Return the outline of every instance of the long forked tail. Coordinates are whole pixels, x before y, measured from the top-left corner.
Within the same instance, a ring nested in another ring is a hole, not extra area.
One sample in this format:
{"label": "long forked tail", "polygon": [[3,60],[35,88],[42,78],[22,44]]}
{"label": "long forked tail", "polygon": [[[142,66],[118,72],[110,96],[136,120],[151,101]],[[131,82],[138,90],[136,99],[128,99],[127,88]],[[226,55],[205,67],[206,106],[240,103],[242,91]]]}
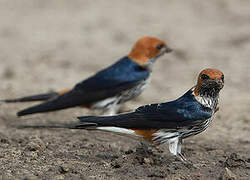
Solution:
{"label": "long forked tail", "polygon": [[76,117],[79,119],[80,123],[79,123],[74,127],[78,128],[85,127],[85,125],[91,124],[93,125],[94,123],[97,127],[104,126],[114,126],[119,125],[119,119],[125,115],[127,114],[122,114],[124,115],[105,116],[86,116]]}
{"label": "long forked tail", "polygon": [[96,125],[97,124],[89,123],[84,124],[86,125],[81,125],[81,126],[80,128],[79,123],[75,123],[71,124],[64,124],[48,125],[20,125],[16,128],[23,129],[95,129]]}
{"label": "long forked tail", "polygon": [[[123,114],[112,116],[88,116],[78,117],[78,118],[80,121],[80,123],[74,125],[73,129],[80,129],[97,130],[113,132],[120,134],[124,134],[136,136],[144,136],[143,133],[137,132],[133,129],[133,123],[131,126],[129,122],[128,121],[132,114],[133,117],[133,113],[126,113],[128,114]],[[148,134],[147,132],[145,137],[146,139],[149,137]]]}
{"label": "long forked tail", "polygon": [[23,128],[48,129],[52,128],[61,129],[59,128],[76,129],[97,130],[113,132],[115,133],[142,137],[146,140],[151,142],[153,137],[152,134],[156,132],[156,130],[144,130],[140,128],[138,130],[135,125],[139,123],[134,119],[131,120],[135,123],[129,122],[130,117],[134,117],[133,113],[126,113],[128,114],[123,114],[112,116],[88,116],[78,117],[79,121],[79,122],[74,123],[70,124],[54,125],[37,125],[23,126],[19,126],[19,128]]}
{"label": "long forked tail", "polygon": [[24,102],[39,101],[45,101],[58,96],[58,93],[56,92],[53,92],[49,93],[35,95],[27,96],[19,98],[11,99],[7,99],[1,101],[3,102],[9,103]]}
{"label": "long forked tail", "polygon": [[67,92],[40,104],[32,106],[18,112],[17,115],[17,116],[21,116],[38,113],[43,113],[55,111],[78,106],[83,106],[86,104],[85,99],[82,92],[72,90],[68,92]]}
{"label": "long forked tail", "polygon": [[69,91],[69,89],[67,89],[57,92],[53,92],[41,94],[34,95],[22,97],[20,98],[9,99],[1,100],[2,102],[11,103],[24,102],[41,101],[46,101],[56,97],[65,93]]}
{"label": "long forked tail", "polygon": [[124,120],[130,115],[128,114],[122,114],[124,115],[108,116],[87,116],[79,117],[77,118],[81,121],[76,123],[68,124],[46,125],[28,125],[20,126],[17,128],[25,129],[29,128],[40,129],[52,129],[50,128],[57,129],[65,128],[70,129],[80,129],[93,130],[97,130],[113,132],[122,134],[137,135],[135,131],[131,129],[125,128],[119,125],[120,121],[122,125]]}
{"label": "long forked tail", "polygon": [[22,125],[18,126],[18,128],[23,129],[27,129],[31,128],[38,129],[66,129],[64,128],[69,129],[95,129],[97,128],[102,124],[97,122],[107,121],[114,118],[112,117],[114,116],[105,116],[101,117],[95,116],[85,116],[83,117],[79,117],[77,118],[81,121],[69,124],[61,124],[43,125]]}

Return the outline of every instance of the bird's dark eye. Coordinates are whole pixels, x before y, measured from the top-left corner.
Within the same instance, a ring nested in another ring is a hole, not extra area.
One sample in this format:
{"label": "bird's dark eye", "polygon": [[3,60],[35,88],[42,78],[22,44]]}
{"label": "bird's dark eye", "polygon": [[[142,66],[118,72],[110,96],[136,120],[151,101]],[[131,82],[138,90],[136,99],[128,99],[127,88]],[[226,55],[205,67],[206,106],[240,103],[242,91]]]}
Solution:
{"label": "bird's dark eye", "polygon": [[165,46],[163,44],[157,45],[156,49],[157,48],[159,50],[160,50]]}
{"label": "bird's dark eye", "polygon": [[205,74],[202,74],[201,77],[201,79],[205,80],[210,78],[209,77],[209,76]]}
{"label": "bird's dark eye", "polygon": [[222,75],[221,78],[221,80],[225,81],[224,80],[224,75]]}

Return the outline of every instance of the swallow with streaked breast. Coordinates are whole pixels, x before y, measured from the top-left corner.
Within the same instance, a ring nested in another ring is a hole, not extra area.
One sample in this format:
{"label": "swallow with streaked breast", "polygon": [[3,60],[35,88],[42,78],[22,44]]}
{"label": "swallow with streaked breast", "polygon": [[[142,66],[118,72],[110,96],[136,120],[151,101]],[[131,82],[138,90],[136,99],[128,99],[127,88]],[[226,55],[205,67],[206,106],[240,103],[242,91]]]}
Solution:
{"label": "swallow with streaked breast", "polygon": [[152,68],[153,63],[161,56],[172,51],[163,41],[154,37],[143,37],[136,42],[129,55],[124,57],[115,63],[85,80],[79,83],[72,89],[49,93],[45,94],[41,94],[14,99],[2,100],[8,103],[17,102],[40,101],[45,101],[44,103],[27,108],[17,113],[18,116],[22,116],[30,114],[47,112],[80,106],[92,109],[101,109],[111,115],[116,114],[117,110],[118,110],[117,105],[132,99],[141,94],[148,83]]}
{"label": "swallow with streaked breast", "polygon": [[183,139],[200,133],[207,129],[211,122],[217,109],[220,90],[224,87],[224,76],[221,71],[214,69],[205,69],[199,73],[197,84],[182,96],[176,100],[164,103],[147,105],[137,108],[134,112],[112,116],[89,116],[77,117],[81,122],[74,124],[58,128],[64,128],[100,130],[109,131],[133,135],[141,137],[148,141],[149,141],[158,145],[166,142],[169,146],[169,149],[172,154],[180,158],[181,160],[186,161],[185,157],[182,155],[181,150]]}

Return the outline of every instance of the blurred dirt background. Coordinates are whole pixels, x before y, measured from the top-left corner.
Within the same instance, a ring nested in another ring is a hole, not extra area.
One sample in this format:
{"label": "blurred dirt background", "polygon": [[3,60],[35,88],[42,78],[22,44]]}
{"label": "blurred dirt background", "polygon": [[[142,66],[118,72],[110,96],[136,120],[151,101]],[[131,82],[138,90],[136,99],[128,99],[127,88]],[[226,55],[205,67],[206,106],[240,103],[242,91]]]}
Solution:
{"label": "blurred dirt background", "polygon": [[201,134],[186,140],[183,149],[185,155],[195,165],[191,166],[185,165],[170,155],[165,145],[158,150],[142,145],[138,139],[102,132],[49,129],[51,130],[17,129],[15,125],[26,124],[45,124],[69,122],[74,121],[76,116],[91,114],[87,110],[79,108],[71,109],[58,112],[17,118],[15,112],[32,104],[0,104],[0,179],[181,179],[250,179],[250,97],[249,93],[250,85],[250,1],[218,0],[203,1],[193,0],[187,1],[173,0],[144,1],[140,0],[132,1],[60,0],[37,0],[33,1],[23,0],[0,0],[0,78],[1,82],[0,91],[0,99],[15,97],[68,88],[99,70],[111,64],[128,53],[136,40],[141,37],[149,35],[159,37],[176,51],[161,58],[154,66],[151,84],[140,97],[134,101],[126,103],[125,110],[133,109],[144,104],[168,101],[180,96],[195,84],[198,73],[203,69],[209,67],[217,68],[223,71],[225,75],[225,86],[221,93],[220,104],[220,109],[210,128]]}

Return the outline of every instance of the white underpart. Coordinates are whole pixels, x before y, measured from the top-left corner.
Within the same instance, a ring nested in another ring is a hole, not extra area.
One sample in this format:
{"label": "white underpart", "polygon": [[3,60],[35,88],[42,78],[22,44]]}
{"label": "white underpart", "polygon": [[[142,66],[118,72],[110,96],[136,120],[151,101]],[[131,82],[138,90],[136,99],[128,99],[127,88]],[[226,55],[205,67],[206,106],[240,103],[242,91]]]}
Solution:
{"label": "white underpart", "polygon": [[142,92],[147,86],[150,82],[151,79],[149,77],[136,86],[132,88],[121,93],[120,100],[122,102],[124,102],[132,99],[140,95]]}
{"label": "white underpart", "polygon": [[102,114],[106,116],[109,116],[116,115],[119,108],[118,107],[119,97],[110,97],[112,98],[108,98],[101,101],[99,101],[95,103],[91,106],[91,109],[99,109],[103,110]]}
{"label": "white underpart", "polygon": [[196,100],[206,107],[212,108],[213,104],[213,100],[212,99],[207,97],[206,99],[206,97],[196,96],[195,95]]}
{"label": "white underpart", "polygon": [[[197,95],[199,96],[195,96],[194,92],[193,90],[193,94],[196,100],[200,103],[206,107],[211,108],[213,110],[213,114],[214,113],[218,104],[219,98],[219,96],[214,98],[203,96]],[[194,88],[193,89],[194,91]]]}
{"label": "white underpart", "polygon": [[127,134],[132,135],[136,135],[134,131],[133,130],[125,129],[127,128],[112,127],[98,127],[95,129],[100,130],[107,131],[119,133]]}
{"label": "white underpart", "polygon": [[169,150],[173,155],[177,155],[179,147],[178,149],[179,139],[180,138],[176,137],[168,140]]}
{"label": "white underpart", "polygon": [[162,141],[170,139],[175,137],[179,135],[179,133],[177,132],[170,132],[158,131],[152,135],[154,136],[153,140],[157,140],[158,139],[160,141]]}
{"label": "white underpart", "polygon": [[154,141],[157,143],[167,143],[169,147],[169,151],[174,155],[178,155],[176,154],[181,153],[181,143],[179,139],[179,133],[177,132],[169,132],[159,131],[153,134],[154,137],[153,140]]}
{"label": "white underpart", "polygon": [[115,103],[115,101],[116,103],[118,98],[116,97],[111,97],[106,99],[105,99],[97,102],[92,105],[91,108],[96,109],[103,109],[101,108],[106,107],[110,105]]}
{"label": "white underpart", "polygon": [[128,90],[121,92],[121,94],[117,95],[118,96],[108,98],[97,102],[93,104],[92,103],[91,109],[101,109],[103,110],[102,114],[106,116],[116,115],[119,108],[118,104],[121,103],[125,102],[139,96],[149,83],[150,82],[150,78],[148,78],[146,79],[136,86]]}

